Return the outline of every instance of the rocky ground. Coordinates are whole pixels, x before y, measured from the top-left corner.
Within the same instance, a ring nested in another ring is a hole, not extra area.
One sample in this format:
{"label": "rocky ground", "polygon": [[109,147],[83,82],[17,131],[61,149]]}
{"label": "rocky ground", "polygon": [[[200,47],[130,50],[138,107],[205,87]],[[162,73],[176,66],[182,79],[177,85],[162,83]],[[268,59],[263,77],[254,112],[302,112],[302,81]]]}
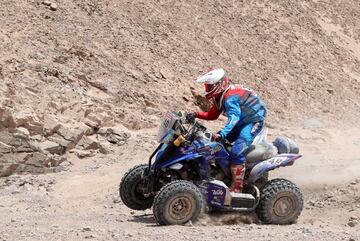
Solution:
{"label": "rocky ground", "polygon": [[[116,155],[99,155],[81,160],[72,154],[68,157],[72,162],[65,171],[36,176],[32,175],[15,175],[0,179],[0,204],[2,216],[0,223],[0,240],[125,240],[156,240],[160,239],[195,240],[327,240],[360,240],[360,178],[358,172],[360,165],[360,159],[354,157],[359,156],[360,129],[348,129],[341,135],[336,129],[316,128],[292,128],[280,130],[276,128],[270,130],[269,140],[273,139],[278,133],[291,132],[300,145],[304,158],[297,160],[293,167],[281,168],[271,173],[271,178],[284,177],[293,181],[301,188],[305,201],[304,209],[297,223],[289,226],[262,225],[254,214],[240,214],[232,213],[204,216],[196,223],[183,226],[157,226],[151,210],[143,211],[132,211],[122,204],[118,196],[118,184],[123,174],[134,165],[144,163],[156,144],[153,140],[156,130],[134,131],[125,148],[116,148]],[[331,151],[335,143],[338,151]],[[336,144],[341,140],[342,145]]]}
{"label": "rocky ground", "polygon": [[[76,148],[78,155],[87,156],[102,150],[98,130],[104,127],[117,127],[123,132],[155,127],[162,113],[167,110],[198,110],[207,106],[201,97],[202,87],[194,84],[192,80],[209,67],[224,67],[233,81],[254,89],[264,98],[269,110],[269,123],[298,124],[309,118],[316,118],[334,125],[344,122],[355,124],[359,117],[360,76],[359,25],[360,8],[357,0],[332,2],[328,1],[254,1],[250,2],[232,1],[188,1],[184,2],[152,1],[83,0],[79,1],[29,0],[19,2],[4,0],[0,12],[0,132],[9,137],[0,139],[0,150],[3,160],[0,164],[0,177],[16,172],[46,172],[63,162],[65,153]],[[11,138],[20,143],[34,141],[26,151],[8,139]],[[92,147],[86,147],[78,142],[92,143]],[[31,157],[33,152],[37,160]]]}

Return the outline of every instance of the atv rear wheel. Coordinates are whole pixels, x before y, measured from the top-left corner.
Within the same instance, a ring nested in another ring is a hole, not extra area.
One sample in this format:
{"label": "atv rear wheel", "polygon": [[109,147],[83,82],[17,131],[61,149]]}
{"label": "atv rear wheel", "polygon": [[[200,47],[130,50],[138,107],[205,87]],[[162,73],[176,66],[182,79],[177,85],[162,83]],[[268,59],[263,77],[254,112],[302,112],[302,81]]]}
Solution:
{"label": "atv rear wheel", "polygon": [[145,197],[143,194],[142,187],[143,183],[142,175],[146,169],[147,169],[148,165],[144,164],[140,165],[134,167],[127,172],[122,179],[120,183],[119,189],[120,197],[122,201],[125,205],[131,209],[136,210],[145,210],[151,208],[155,196]]}
{"label": "atv rear wheel", "polygon": [[184,224],[191,220],[191,221],[195,222],[199,216],[202,211],[203,213],[205,206],[203,196],[199,189],[193,183],[186,181],[182,180],[178,180],[170,183],[161,188],[155,198],[153,207],[153,211],[156,221],[161,225],[165,225]]}
{"label": "atv rear wheel", "polygon": [[295,222],[300,214],[303,208],[303,198],[301,193],[298,187],[293,183],[285,179],[274,179],[265,184],[261,192],[260,198],[260,202],[256,210],[257,215],[262,222],[268,224],[290,224]]}

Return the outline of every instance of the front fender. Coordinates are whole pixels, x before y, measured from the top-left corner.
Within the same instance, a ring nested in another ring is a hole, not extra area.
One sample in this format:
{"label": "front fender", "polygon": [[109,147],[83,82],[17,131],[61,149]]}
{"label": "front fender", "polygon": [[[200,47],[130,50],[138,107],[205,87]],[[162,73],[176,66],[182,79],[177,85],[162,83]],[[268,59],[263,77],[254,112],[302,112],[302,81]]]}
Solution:
{"label": "front fender", "polygon": [[179,157],[172,160],[163,162],[158,164],[156,168],[157,169],[167,168],[175,164],[186,160],[190,160],[200,158],[204,157],[203,156],[197,153],[189,153],[191,154],[186,154],[179,156]]}
{"label": "front fender", "polygon": [[271,170],[278,168],[282,166],[288,166],[293,165],[294,161],[301,157],[302,157],[302,155],[292,154],[281,154],[267,160],[263,161],[258,164],[254,166],[249,175],[247,182],[249,184],[255,183],[256,180],[260,178],[263,174]]}

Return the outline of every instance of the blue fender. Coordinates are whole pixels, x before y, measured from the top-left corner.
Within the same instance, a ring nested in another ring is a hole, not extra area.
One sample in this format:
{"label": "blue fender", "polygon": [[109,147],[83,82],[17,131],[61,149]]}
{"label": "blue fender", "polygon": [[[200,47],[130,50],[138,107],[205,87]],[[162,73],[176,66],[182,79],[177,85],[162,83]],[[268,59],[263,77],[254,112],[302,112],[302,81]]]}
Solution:
{"label": "blue fender", "polygon": [[171,166],[177,163],[181,162],[185,160],[190,160],[199,158],[203,158],[203,156],[197,153],[191,153],[187,154],[184,154],[180,156],[178,157],[180,158],[176,158],[168,162],[159,163],[156,168],[159,169],[166,168]]}
{"label": "blue fender", "polygon": [[267,160],[261,162],[253,167],[251,171],[247,180],[248,185],[249,184],[253,184],[258,179],[265,173],[271,170],[278,168],[282,166],[288,166],[293,165],[294,161],[302,156],[303,155],[293,154],[281,154]]}

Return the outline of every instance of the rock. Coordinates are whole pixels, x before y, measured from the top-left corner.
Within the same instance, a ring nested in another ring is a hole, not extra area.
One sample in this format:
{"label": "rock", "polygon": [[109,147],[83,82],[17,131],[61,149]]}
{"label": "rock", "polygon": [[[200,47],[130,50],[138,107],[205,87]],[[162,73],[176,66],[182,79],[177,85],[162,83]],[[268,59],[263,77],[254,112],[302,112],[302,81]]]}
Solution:
{"label": "rock", "polygon": [[115,127],[113,128],[101,128],[98,132],[98,134],[104,136],[107,141],[113,144],[122,145],[126,143],[128,139],[131,135],[121,129]]}
{"label": "rock", "polygon": [[51,135],[57,131],[60,127],[61,125],[57,119],[54,116],[50,115],[45,115],[44,118],[44,124],[43,126],[44,130],[44,134],[47,136]]}
{"label": "rock", "polygon": [[83,136],[87,133],[88,133],[89,129],[86,125],[80,124],[77,126],[61,124],[59,128],[56,132],[56,133],[49,137],[48,138],[49,140],[57,143],[66,148],[66,150],[69,150],[75,147]]}
{"label": "rock", "polygon": [[30,134],[30,133],[27,129],[23,127],[18,127],[20,128],[16,128],[17,132],[24,134],[22,135],[29,136]]}
{"label": "rock", "polygon": [[332,89],[328,89],[326,90],[329,94],[333,94],[334,92],[334,90]]}
{"label": "rock", "polygon": [[46,140],[46,141],[43,142],[38,144],[38,147],[41,151],[46,152],[53,154],[60,154],[60,155],[65,153],[65,148],[58,143],[51,141]]}
{"label": "rock", "polygon": [[54,11],[55,11],[59,8],[58,7],[56,3],[51,3],[50,5],[50,9]]}
{"label": "rock", "polygon": [[1,132],[0,137],[0,148],[4,148],[5,153],[8,153],[9,147],[12,151],[17,152],[30,152],[35,151],[38,149],[30,142],[30,137],[17,129],[14,130],[10,132],[6,131]]}
{"label": "rock", "polygon": [[2,129],[9,128],[15,128],[16,126],[16,124],[14,120],[13,116],[9,108],[0,107],[0,132]]}
{"label": "rock", "polygon": [[48,154],[47,165],[49,167],[57,167],[62,163],[67,160],[65,156],[53,155]]}
{"label": "rock", "polygon": [[74,140],[78,138],[79,133],[74,133],[76,132],[73,128],[73,126],[69,125],[67,125],[69,126],[61,124],[59,128],[56,133],[58,134],[66,140]]}
{"label": "rock", "polygon": [[[6,144],[2,142],[0,142],[0,154],[3,153],[9,153],[14,151],[14,148],[13,147]],[[1,136],[1,132],[0,134]]]}
{"label": "rock", "polygon": [[52,171],[51,167],[56,167],[67,159],[63,156],[60,156],[33,151],[29,153],[24,152],[16,153],[9,153],[1,155],[0,170],[0,177],[8,176],[15,173],[22,173],[26,172],[35,173],[44,173]]}
{"label": "rock", "polygon": [[44,0],[42,3],[47,6],[50,6],[51,4],[52,3],[48,0]]}
{"label": "rock", "polygon": [[56,133],[51,136],[47,138],[49,139],[49,140],[53,142],[57,143],[66,149],[71,146],[72,141],[71,140],[67,140],[63,137],[60,135]]}
{"label": "rock", "polygon": [[120,203],[121,201],[119,197],[117,196],[115,197],[113,197],[113,203]]}
{"label": "rock", "polygon": [[311,206],[315,206],[315,201],[311,200],[307,203]]}
{"label": "rock", "polygon": [[193,224],[191,220],[190,220],[184,225],[187,226],[193,226]]}
{"label": "rock", "polygon": [[108,126],[113,125],[113,118],[112,113],[107,112],[103,111],[96,110],[95,112],[92,112],[88,114],[84,120],[84,123],[92,128],[96,128],[97,129],[103,126]]}
{"label": "rock", "polygon": [[35,167],[48,167],[48,157],[46,154],[38,152],[34,152],[29,154],[21,161],[25,164],[34,166]]}
{"label": "rock", "polygon": [[91,231],[91,227],[87,226],[86,226],[81,229],[84,231]]}
{"label": "rock", "polygon": [[72,149],[70,152],[74,153],[78,158],[83,158],[90,157],[95,155],[96,154],[91,151],[84,150]]}
{"label": "rock", "polygon": [[111,144],[111,143],[103,141],[102,140],[99,144],[99,149],[100,153],[105,154],[109,154],[113,152],[113,150]]}
{"label": "rock", "polygon": [[22,112],[18,112],[14,113],[14,120],[17,127],[24,127],[29,130],[29,131],[32,135],[41,134],[42,136],[43,132],[43,124],[41,120],[37,117],[36,113],[34,113],[30,111],[28,112],[24,111]]}
{"label": "rock", "polygon": [[17,171],[17,170],[20,165],[20,163],[26,155],[27,154],[21,153],[19,154],[6,154],[1,156],[0,169],[0,177],[4,177],[9,176]]}
{"label": "rock", "polygon": [[88,135],[86,136],[92,135],[94,134],[94,130],[90,127],[84,123],[80,122],[82,123],[78,123],[76,126],[76,128],[84,132],[84,135]]}
{"label": "rock", "polygon": [[100,145],[98,140],[97,139],[95,135],[93,136],[83,136],[76,146],[77,149],[88,150],[92,149],[93,150],[99,149]]}
{"label": "rock", "polygon": [[39,135],[32,135],[34,136],[30,136],[30,140],[34,142],[40,142],[44,141],[45,138],[43,136]]}
{"label": "rock", "polygon": [[25,126],[30,132],[32,135],[41,134],[42,136],[43,132],[43,124],[39,121],[32,121],[28,122]]}
{"label": "rock", "polygon": [[347,225],[351,227],[355,227],[358,223],[356,220],[352,220],[348,222]]}

